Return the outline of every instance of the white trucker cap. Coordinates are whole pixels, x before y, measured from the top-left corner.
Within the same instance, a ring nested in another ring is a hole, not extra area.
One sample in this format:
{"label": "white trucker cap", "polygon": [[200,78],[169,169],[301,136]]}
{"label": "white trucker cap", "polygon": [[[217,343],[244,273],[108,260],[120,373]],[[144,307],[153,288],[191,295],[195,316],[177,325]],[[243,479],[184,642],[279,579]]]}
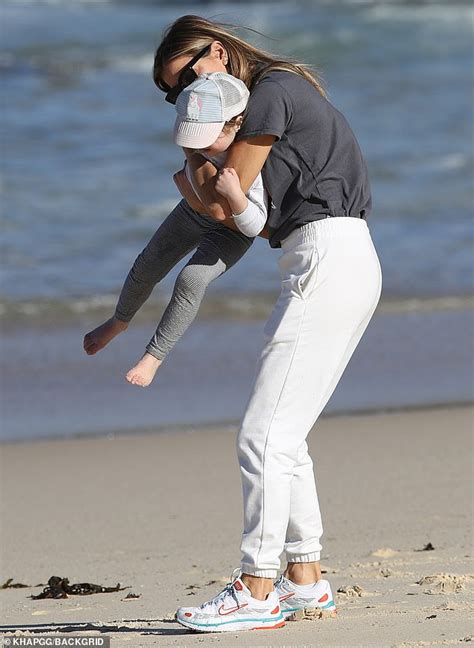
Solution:
{"label": "white trucker cap", "polygon": [[183,89],[178,96],[175,107],[178,115],[174,127],[174,140],[177,145],[189,148],[200,149],[208,147],[216,141],[225,123],[245,110],[249,96],[249,91],[242,81],[226,73],[220,72],[201,74],[193,83]]}

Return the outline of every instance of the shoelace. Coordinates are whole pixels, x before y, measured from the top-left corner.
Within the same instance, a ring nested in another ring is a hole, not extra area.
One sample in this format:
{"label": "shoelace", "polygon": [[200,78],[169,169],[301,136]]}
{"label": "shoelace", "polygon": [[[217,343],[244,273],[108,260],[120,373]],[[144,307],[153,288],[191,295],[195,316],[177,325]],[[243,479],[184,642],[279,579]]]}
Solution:
{"label": "shoelace", "polygon": [[274,584],[275,589],[279,587],[279,586],[284,584],[284,577],[282,573]]}
{"label": "shoelace", "polygon": [[212,606],[224,600],[227,596],[231,595],[234,599],[238,607],[239,601],[234,588],[234,583],[236,579],[240,577],[241,571],[240,567],[233,570],[230,581],[231,582],[227,583],[223,590],[217,594],[214,598],[204,603],[200,607],[203,611],[207,606]]}

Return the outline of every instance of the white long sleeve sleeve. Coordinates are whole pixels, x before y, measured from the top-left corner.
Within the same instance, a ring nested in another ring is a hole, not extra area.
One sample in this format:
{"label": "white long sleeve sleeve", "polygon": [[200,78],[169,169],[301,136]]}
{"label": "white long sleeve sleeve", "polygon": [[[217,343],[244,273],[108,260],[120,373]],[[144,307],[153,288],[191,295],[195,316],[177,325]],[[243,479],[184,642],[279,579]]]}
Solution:
{"label": "white long sleeve sleeve", "polygon": [[267,197],[262,185],[262,190],[259,194],[257,200],[255,194],[256,192],[253,188],[253,184],[247,195],[248,203],[246,209],[239,214],[233,214],[233,219],[240,231],[248,237],[256,237],[264,228],[267,218]]}

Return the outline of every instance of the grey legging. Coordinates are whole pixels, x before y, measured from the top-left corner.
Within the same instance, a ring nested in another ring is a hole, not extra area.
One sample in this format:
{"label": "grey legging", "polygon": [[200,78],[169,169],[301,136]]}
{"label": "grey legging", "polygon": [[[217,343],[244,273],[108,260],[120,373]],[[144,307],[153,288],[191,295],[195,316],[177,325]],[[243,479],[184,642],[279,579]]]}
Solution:
{"label": "grey legging", "polygon": [[214,280],[235,264],[246,252],[254,240],[213,221],[208,216],[198,215],[183,199],[168,216],[136,259],[124,283],[115,312],[116,318],[122,321],[129,322],[149,297],[153,289],[181,259],[195,248],[196,252],[177,276],[172,297],[164,313],[153,337],[146,347],[147,352],[159,359],[163,359],[167,355],[194,320],[207,287]]}

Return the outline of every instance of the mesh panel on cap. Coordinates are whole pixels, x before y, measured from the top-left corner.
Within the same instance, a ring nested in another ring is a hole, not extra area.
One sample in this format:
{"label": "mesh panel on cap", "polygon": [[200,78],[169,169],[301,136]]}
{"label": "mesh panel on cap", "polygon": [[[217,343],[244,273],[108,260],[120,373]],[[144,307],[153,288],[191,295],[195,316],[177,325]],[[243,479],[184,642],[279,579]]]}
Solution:
{"label": "mesh panel on cap", "polygon": [[[225,112],[228,116],[229,119],[243,111],[242,102],[248,98],[249,93],[244,83],[240,80],[233,77],[229,78],[229,75],[225,73],[214,73],[212,76],[213,80],[217,82],[221,90]],[[232,111],[235,106],[236,111]]]}
{"label": "mesh panel on cap", "polygon": [[231,82],[226,79],[220,79],[219,82],[221,89],[226,108],[230,109],[235,106],[241,103],[242,96],[237,87]]}

